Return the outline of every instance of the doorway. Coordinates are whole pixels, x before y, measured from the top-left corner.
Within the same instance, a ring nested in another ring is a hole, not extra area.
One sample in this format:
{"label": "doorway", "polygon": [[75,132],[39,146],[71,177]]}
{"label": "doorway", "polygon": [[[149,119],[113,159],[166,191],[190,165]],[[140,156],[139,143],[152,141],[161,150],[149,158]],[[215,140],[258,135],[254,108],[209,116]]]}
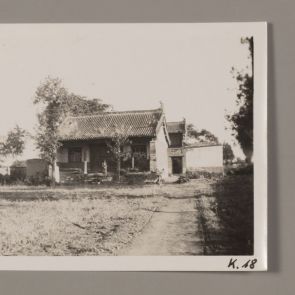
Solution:
{"label": "doorway", "polygon": [[183,170],[183,166],[182,163],[183,157],[171,157],[172,161],[172,174],[182,174]]}

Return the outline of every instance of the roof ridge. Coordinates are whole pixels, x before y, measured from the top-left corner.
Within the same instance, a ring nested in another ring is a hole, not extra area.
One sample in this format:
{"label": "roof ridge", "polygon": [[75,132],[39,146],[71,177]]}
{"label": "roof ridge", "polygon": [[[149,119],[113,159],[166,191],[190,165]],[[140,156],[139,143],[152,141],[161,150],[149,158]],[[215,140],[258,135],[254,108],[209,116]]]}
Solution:
{"label": "roof ridge", "polygon": [[156,109],[144,110],[140,110],[120,111],[102,112],[97,114],[86,115],[74,116],[68,116],[65,118],[81,118],[94,117],[106,115],[113,114],[119,114],[126,113],[124,114],[134,113],[138,113],[155,112],[162,112],[164,111],[160,108]]}

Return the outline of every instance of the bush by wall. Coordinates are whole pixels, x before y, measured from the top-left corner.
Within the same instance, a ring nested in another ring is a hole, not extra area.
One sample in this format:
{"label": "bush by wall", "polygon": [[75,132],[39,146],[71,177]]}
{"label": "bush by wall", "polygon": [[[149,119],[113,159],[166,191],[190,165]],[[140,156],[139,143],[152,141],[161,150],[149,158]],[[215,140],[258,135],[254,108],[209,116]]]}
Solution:
{"label": "bush by wall", "polygon": [[208,179],[215,178],[220,178],[223,174],[219,172],[215,172],[203,170],[195,170],[191,171],[187,171],[186,173],[186,177],[190,179],[195,179],[204,178]]}
{"label": "bush by wall", "polygon": [[163,182],[161,173],[157,172],[130,172],[126,173],[124,178],[128,184],[135,184],[154,183],[159,183]]}

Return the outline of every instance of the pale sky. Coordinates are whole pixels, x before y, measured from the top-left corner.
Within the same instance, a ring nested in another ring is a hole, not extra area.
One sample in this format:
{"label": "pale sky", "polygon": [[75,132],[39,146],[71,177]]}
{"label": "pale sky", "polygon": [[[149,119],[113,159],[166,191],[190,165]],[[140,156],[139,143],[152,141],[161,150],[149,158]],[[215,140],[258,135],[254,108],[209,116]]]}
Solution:
{"label": "pale sky", "polygon": [[[221,142],[234,143],[229,131],[225,131],[225,110],[235,110],[236,82],[230,73],[230,67],[245,68],[249,63],[247,46],[240,43],[240,38],[250,35],[234,25],[208,24],[83,24],[67,25],[55,24],[47,25],[33,24],[12,25],[0,24],[0,78],[1,84],[0,135],[4,135],[17,124],[31,132],[36,124],[36,113],[32,102],[36,88],[46,76],[58,77],[62,79],[66,88],[70,91],[91,98],[100,98],[106,103],[112,104],[115,110],[155,109],[160,106],[159,100],[164,103],[167,121],[181,120],[185,117],[188,123],[193,123],[197,129],[205,128],[217,136]],[[30,145],[26,152],[25,157],[36,157]],[[242,156],[239,148],[235,146],[234,150],[237,156]]]}

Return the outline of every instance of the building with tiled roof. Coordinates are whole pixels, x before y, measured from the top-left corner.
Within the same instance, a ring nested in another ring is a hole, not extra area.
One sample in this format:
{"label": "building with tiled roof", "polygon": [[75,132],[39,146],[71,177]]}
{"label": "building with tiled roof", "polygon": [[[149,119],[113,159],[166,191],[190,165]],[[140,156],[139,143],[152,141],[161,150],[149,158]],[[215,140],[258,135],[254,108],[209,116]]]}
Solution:
{"label": "building with tiled roof", "polygon": [[116,169],[116,161],[108,146],[117,134],[124,134],[128,139],[122,150],[126,156],[122,158],[121,168],[125,170],[148,172],[162,171],[164,177],[170,174],[180,174],[185,173],[187,169],[196,169],[204,167],[215,166],[222,167],[222,146],[218,145],[214,146],[210,144],[202,145],[187,145],[185,140],[187,131],[185,119],[179,122],[167,122],[163,108],[149,110],[126,111],[116,112],[108,112],[94,115],[73,117],[67,117],[59,128],[59,138],[61,145],[57,154],[57,164],[61,171],[77,169],[86,174],[94,172],[105,172],[107,166],[107,172],[114,172]]}
{"label": "building with tiled roof", "polygon": [[167,128],[169,133],[180,133],[182,134],[186,132],[186,125],[185,118],[183,121],[177,122],[167,122]]}
{"label": "building with tiled roof", "polygon": [[57,159],[58,165],[62,170],[74,168],[83,170],[84,173],[93,172],[102,172],[106,164],[109,172],[115,170],[115,160],[108,147],[114,137],[118,134],[124,134],[129,138],[123,149],[127,156],[122,159],[122,168],[143,171],[163,171],[163,175],[168,175],[168,148],[170,143],[165,116],[163,109],[159,109],[149,110],[110,112],[87,116],[71,117],[66,118],[59,128],[59,138],[62,145],[58,151]]}
{"label": "building with tiled roof", "polygon": [[159,124],[163,123],[164,117],[163,109],[154,109],[156,110],[134,111],[110,112],[94,115],[74,117],[69,117],[61,124],[59,135],[61,141],[72,140],[85,140],[90,139],[111,138],[119,130],[131,137],[155,137],[160,128]]}
{"label": "building with tiled roof", "polygon": [[185,118],[183,121],[177,122],[167,122],[167,129],[169,134],[170,142],[171,142],[170,147],[179,147],[183,146],[183,142],[186,136],[186,123]]}

